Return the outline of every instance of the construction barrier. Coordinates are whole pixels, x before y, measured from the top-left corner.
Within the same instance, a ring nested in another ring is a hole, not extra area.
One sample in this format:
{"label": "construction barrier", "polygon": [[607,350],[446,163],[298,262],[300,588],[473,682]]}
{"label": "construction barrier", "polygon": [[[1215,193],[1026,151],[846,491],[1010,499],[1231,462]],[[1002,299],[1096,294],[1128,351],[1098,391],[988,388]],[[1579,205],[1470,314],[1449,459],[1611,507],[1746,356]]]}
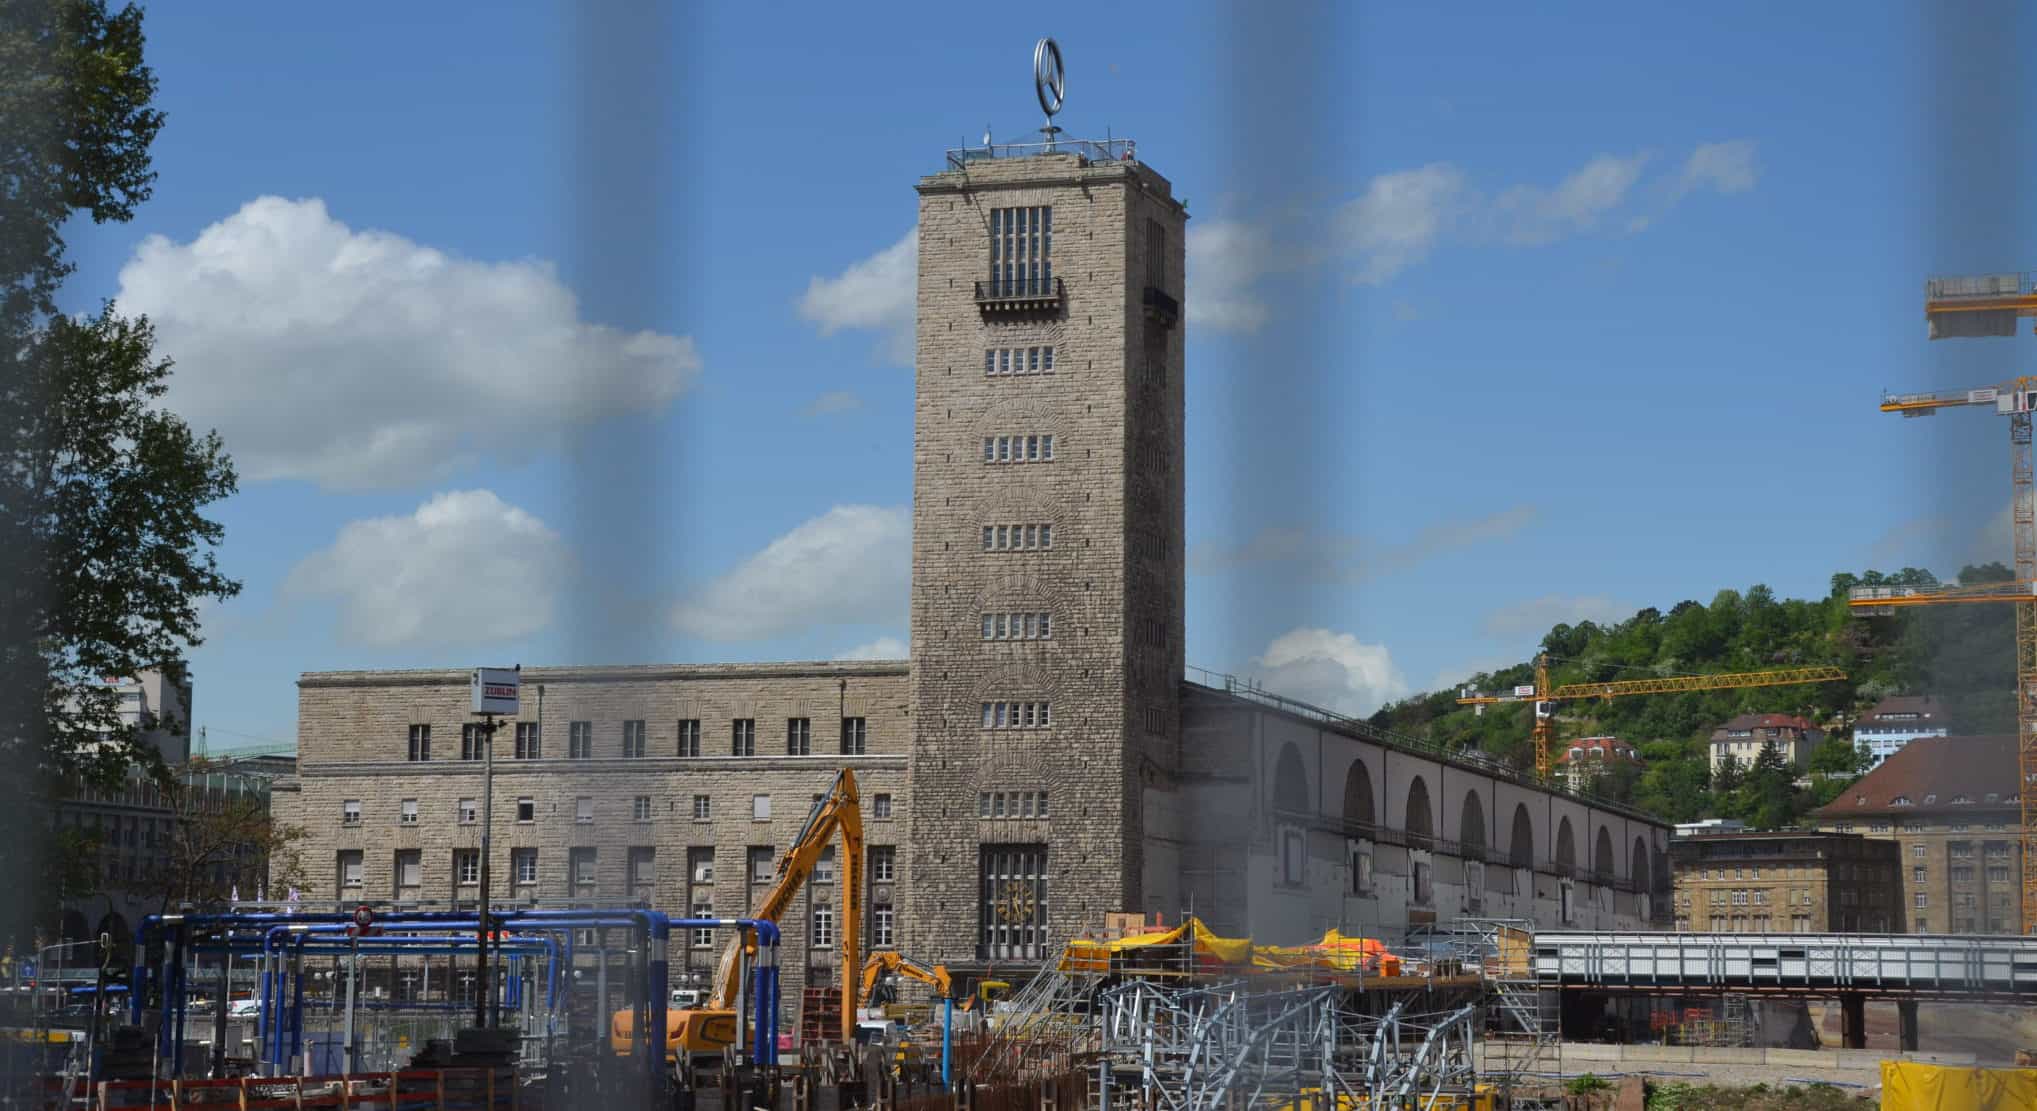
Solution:
{"label": "construction barrier", "polygon": [[514,1069],[463,1068],[418,1070],[330,1077],[247,1077],[228,1079],[190,1079],[111,1081],[98,1083],[92,1111],[184,1111],[195,1108],[244,1111],[519,1111],[518,1083]]}
{"label": "construction barrier", "polygon": [[2020,1111],[2037,1107],[2037,1068],[1986,1068],[1943,1066],[1903,1061],[1884,1061],[1881,1065],[1882,1092],[1881,1111]]}

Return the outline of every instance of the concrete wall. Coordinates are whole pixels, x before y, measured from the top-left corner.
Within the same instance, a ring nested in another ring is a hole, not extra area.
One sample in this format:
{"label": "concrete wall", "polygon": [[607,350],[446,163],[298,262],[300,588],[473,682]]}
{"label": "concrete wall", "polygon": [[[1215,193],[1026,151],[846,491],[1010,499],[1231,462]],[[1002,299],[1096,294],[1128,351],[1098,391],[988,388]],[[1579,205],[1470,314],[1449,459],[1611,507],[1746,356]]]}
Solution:
{"label": "concrete wall", "polygon": [[[1577,928],[1645,929],[1668,914],[1667,828],[1661,823],[1511,780],[1492,771],[1340,732],[1335,727],[1203,688],[1190,688],[1186,709],[1192,847],[1183,856],[1210,862],[1184,872],[1184,887],[1214,928],[1289,943],[1319,936],[1327,928],[1402,930],[1409,925],[1467,915],[1526,918],[1551,928],[1563,924],[1564,887],[1570,887],[1571,925]],[[1370,850],[1372,876],[1368,889],[1354,891],[1354,853]],[[1292,876],[1281,843],[1298,832],[1304,849],[1301,875]],[[1560,861],[1557,835],[1567,824],[1575,851]],[[1602,871],[1594,871],[1591,855],[1601,843],[1608,848]],[[1418,891],[1418,872],[1428,873],[1428,891]],[[1514,867],[1517,851],[1529,867]]]}

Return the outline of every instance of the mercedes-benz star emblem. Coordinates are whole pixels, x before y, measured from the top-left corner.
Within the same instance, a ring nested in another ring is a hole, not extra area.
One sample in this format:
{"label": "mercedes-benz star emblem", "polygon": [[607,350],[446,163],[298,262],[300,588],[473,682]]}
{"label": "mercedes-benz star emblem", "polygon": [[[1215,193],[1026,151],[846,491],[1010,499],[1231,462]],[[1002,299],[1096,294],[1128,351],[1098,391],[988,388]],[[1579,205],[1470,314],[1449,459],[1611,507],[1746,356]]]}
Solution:
{"label": "mercedes-benz star emblem", "polygon": [[1036,91],[1041,108],[1050,118],[1060,111],[1065,97],[1065,80],[1062,56],[1055,40],[1050,37],[1042,37],[1036,44],[1034,60]]}

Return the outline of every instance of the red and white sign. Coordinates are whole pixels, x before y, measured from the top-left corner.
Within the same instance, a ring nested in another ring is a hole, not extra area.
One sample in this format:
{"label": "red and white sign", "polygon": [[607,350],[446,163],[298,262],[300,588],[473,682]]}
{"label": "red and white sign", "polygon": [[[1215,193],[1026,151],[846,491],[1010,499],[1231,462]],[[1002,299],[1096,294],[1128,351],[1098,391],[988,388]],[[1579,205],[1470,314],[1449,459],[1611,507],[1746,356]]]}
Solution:
{"label": "red and white sign", "polygon": [[517,669],[497,668],[478,668],[473,671],[470,685],[471,693],[471,712],[477,714],[497,714],[514,715],[519,712],[520,674]]}

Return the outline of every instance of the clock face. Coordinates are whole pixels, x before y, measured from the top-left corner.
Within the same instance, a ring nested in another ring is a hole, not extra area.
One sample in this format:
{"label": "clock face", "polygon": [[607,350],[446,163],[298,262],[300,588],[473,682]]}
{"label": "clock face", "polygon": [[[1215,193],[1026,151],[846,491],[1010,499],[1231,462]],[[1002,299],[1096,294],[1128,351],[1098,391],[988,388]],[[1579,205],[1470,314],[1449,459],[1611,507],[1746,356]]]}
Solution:
{"label": "clock face", "polygon": [[1010,923],[1028,923],[1032,921],[1036,907],[1036,901],[1030,884],[1020,880],[1009,880],[1004,882],[999,890],[996,905],[999,920]]}

